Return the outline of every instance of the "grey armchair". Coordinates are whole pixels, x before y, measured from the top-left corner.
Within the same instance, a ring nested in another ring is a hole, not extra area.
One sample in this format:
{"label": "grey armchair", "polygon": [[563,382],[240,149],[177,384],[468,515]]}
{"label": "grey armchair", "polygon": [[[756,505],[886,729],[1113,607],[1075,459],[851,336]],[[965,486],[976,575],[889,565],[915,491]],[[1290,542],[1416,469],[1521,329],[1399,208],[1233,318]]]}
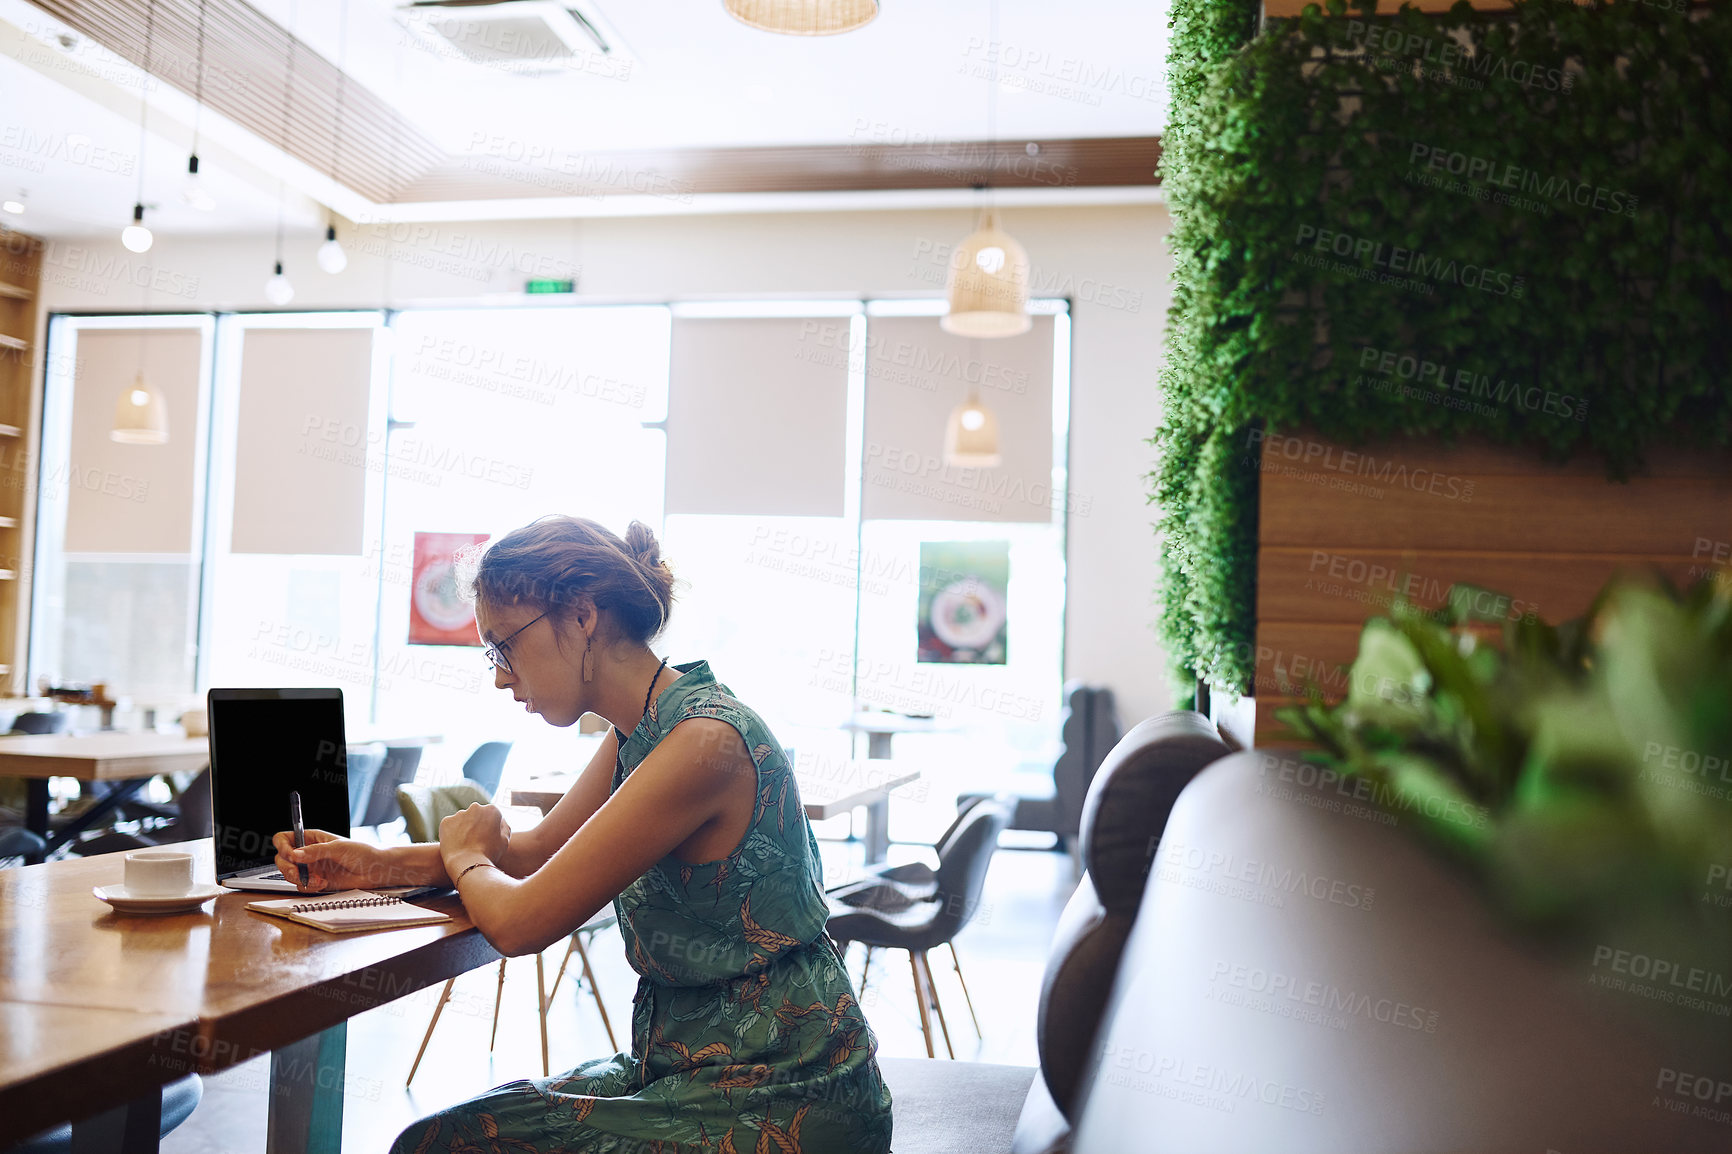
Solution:
{"label": "grey armchair", "polygon": [[[1065,686],[1066,707],[1061,724],[1063,749],[1053,766],[1053,789],[1049,792],[1018,796],[1006,829],[1055,833],[1060,848],[1074,853],[1085,799],[1096,771],[1121,737],[1112,690],[1102,686],[1090,686],[1073,681]],[[958,807],[963,809],[987,795],[978,793],[959,796]]]}

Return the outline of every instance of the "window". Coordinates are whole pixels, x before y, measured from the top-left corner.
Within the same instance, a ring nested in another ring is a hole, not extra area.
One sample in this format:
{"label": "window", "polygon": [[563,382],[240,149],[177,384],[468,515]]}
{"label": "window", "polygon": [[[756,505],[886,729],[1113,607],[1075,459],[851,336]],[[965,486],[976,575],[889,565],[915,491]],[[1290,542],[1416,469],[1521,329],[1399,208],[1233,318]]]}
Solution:
{"label": "window", "polygon": [[[51,320],[38,487],[28,685],[94,683],[141,706],[179,703],[194,690],[200,582],[212,323],[207,316],[61,317]],[[164,444],[122,444],[111,439],[118,402],[139,383],[161,395],[169,436]],[[80,714],[75,724],[96,724]]]}
{"label": "window", "polygon": [[[478,646],[408,643],[417,533],[499,535],[547,513],[586,515],[622,532],[634,518],[652,525],[679,580],[677,609],[661,648],[676,660],[702,658],[796,750],[826,756],[865,756],[866,740],[841,728],[861,708],[932,715],[934,732],[897,735],[894,754],[926,767],[928,806],[893,799],[900,838],[934,837],[949,820],[949,791],[1004,786],[1006,769],[1045,774],[1056,754],[1062,667],[1070,319],[1063,301],[1034,301],[1035,328],[1022,338],[968,343],[940,331],[941,301],[812,301],[638,307],[530,307],[137,318],[57,318],[46,407],[31,675],[106,682],[118,693],[182,704],[205,685],[340,685],[352,727],[444,736],[423,762],[432,777],[454,776],[468,752],[489,739],[516,742],[510,774],[577,769],[586,752],[499,693]],[[917,610],[929,550],[987,546],[1009,558],[1004,652],[992,663],[919,661]],[[171,437],[166,446],[117,446],[105,439],[121,380],[140,363],[167,400]],[[955,470],[942,462],[948,414],[973,392],[996,414],[1004,462],[997,469]]]}
{"label": "window", "polygon": [[387,346],[382,312],[228,315],[218,320],[211,499],[206,531],[209,545],[199,686],[338,686],[351,726],[368,718],[375,677],[376,576],[367,567],[369,544],[378,540],[385,497]]}

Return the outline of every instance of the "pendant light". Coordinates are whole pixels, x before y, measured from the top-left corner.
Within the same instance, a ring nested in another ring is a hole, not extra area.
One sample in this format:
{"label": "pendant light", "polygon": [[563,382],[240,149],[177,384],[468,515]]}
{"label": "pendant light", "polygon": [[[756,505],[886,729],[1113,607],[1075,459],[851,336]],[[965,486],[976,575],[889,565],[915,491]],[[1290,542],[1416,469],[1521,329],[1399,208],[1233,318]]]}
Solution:
{"label": "pendant light", "polygon": [[292,301],[295,291],[292,284],[283,272],[283,264],[280,259],[275,262],[273,275],[266,280],[263,291],[268,302],[277,306],[286,305]]}
{"label": "pendant light", "polygon": [[325,241],[316,252],[316,260],[320,268],[326,273],[335,275],[342,272],[346,268],[347,260],[346,254],[337,239],[334,224],[328,224]]}
{"label": "pendant light", "polygon": [[[144,212],[143,199],[144,189],[147,101],[145,95],[145,85],[140,86],[140,143],[139,148],[137,194],[131,223],[121,231],[121,243],[131,252],[142,254],[151,248],[154,240],[152,232],[143,224]],[[147,16],[147,30],[142,67],[147,81],[150,75],[154,28],[155,0],[151,0]]]}
{"label": "pendant light", "polygon": [[[340,145],[343,128],[344,101],[346,82],[347,0],[343,1],[340,11],[338,82],[336,97],[336,119],[333,133],[332,180],[340,184]],[[316,252],[317,265],[327,274],[336,275],[345,270],[347,262],[346,254],[337,239],[334,221],[328,221],[325,241]]]}
{"label": "pendant light", "polygon": [[[988,203],[975,231],[958,245],[949,263],[947,291],[948,312],[940,321],[941,328],[955,335],[990,338],[1014,336],[1028,331],[1033,323],[1027,313],[1030,273],[1028,258],[1021,245],[999,228],[987,189]],[[988,121],[989,155],[996,147],[997,60],[994,56],[988,90]],[[990,0],[989,43],[998,43],[998,0]]]}
{"label": "pendant light", "polygon": [[200,176],[200,163],[198,152],[202,114],[202,86],[204,73],[205,21],[207,0],[200,0],[197,33],[197,53],[195,83],[195,115],[192,147],[187,166],[187,175],[182,187],[181,195],[184,203],[198,211],[209,212],[215,209],[216,203]]}
{"label": "pendant light", "polygon": [[114,425],[110,434],[112,441],[128,444],[159,445],[168,441],[168,433],[165,404],[160,392],[148,384],[140,366],[131,388],[123,389],[117,403]]}
{"label": "pendant light", "polygon": [[1022,246],[998,227],[994,211],[988,207],[977,230],[958,244],[949,264],[948,313],[939,320],[943,330],[961,336],[990,338],[1014,336],[1029,331],[1033,321],[1026,311],[1029,289],[1029,261]]}
{"label": "pendant light", "polygon": [[[294,288],[284,273],[283,259],[284,203],[284,181],[279,177],[277,226],[274,271],[264,284],[263,290],[268,302],[276,306],[287,305],[294,297]],[[289,38],[285,80],[280,147],[285,155],[289,155],[288,145],[290,109],[293,87],[296,39],[294,31],[296,24],[295,15],[296,5],[291,1],[289,27]]]}
{"label": "pendant light", "polygon": [[[135,378],[130,387],[123,388],[117,399],[114,419],[109,438],[118,443],[140,445],[161,445],[168,441],[166,405],[162,394],[148,383],[143,370],[147,351],[147,330],[141,326],[138,331]],[[143,285],[143,302],[140,311],[149,312],[151,285],[147,278]]]}
{"label": "pendant light", "polygon": [[147,252],[153,245],[154,238],[152,232],[143,223],[143,203],[135,203],[131,224],[122,229],[121,242],[129,251],[140,254]]}
{"label": "pendant light", "polygon": [[182,201],[190,207],[200,212],[211,212],[216,208],[216,202],[201,179],[199,171],[199,158],[196,152],[189,156],[187,174],[181,190]]}
{"label": "pendant light", "polygon": [[726,11],[736,19],[754,28],[775,33],[807,36],[830,35],[851,31],[867,24],[878,15],[878,0],[723,0]]}
{"label": "pendant light", "polygon": [[[981,403],[976,386],[971,384],[967,399],[950,413],[944,443],[945,464],[959,468],[992,468],[1001,465],[998,424],[995,415]],[[971,359],[978,360],[978,349],[971,341]]]}

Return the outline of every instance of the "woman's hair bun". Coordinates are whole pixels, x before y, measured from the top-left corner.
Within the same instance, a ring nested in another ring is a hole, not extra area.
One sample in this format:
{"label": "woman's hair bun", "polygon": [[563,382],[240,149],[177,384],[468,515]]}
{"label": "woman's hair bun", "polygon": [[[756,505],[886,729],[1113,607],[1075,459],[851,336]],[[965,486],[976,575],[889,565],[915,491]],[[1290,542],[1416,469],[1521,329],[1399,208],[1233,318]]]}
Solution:
{"label": "woman's hair bun", "polygon": [[673,572],[661,558],[660,546],[652,530],[643,522],[634,520],[629,525],[623,539],[628,553],[642,569],[646,578],[646,590],[653,600],[660,614],[655,630],[658,634],[664,626],[672,609],[674,582]]}
{"label": "woman's hair bun", "polygon": [[652,530],[642,522],[634,520],[630,523],[624,537],[624,541],[631,556],[645,567],[653,570],[661,566],[660,546]]}

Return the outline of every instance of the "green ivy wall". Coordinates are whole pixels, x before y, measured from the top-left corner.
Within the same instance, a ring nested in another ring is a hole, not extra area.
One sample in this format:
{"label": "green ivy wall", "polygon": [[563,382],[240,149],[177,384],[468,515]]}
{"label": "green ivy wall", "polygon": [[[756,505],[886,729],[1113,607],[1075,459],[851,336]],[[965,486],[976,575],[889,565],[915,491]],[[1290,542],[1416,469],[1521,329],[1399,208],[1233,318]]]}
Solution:
{"label": "green ivy wall", "polygon": [[1732,445],[1732,2],[1721,0],[1685,13],[1659,4],[1526,2],[1499,14],[1457,5],[1447,14],[1347,12],[1339,0],[1254,36],[1257,4],[1180,0],[1174,10],[1169,73],[1174,98],[1160,171],[1173,213],[1174,294],[1160,379],[1164,408],[1151,484],[1163,549],[1161,634],[1182,674],[1239,693],[1253,676],[1258,472],[1243,463],[1258,430],[1306,429],[1348,445],[1408,436],[1447,444],[1469,437],[1528,446],[1539,456],[1593,453],[1619,479],[1671,444]]}

